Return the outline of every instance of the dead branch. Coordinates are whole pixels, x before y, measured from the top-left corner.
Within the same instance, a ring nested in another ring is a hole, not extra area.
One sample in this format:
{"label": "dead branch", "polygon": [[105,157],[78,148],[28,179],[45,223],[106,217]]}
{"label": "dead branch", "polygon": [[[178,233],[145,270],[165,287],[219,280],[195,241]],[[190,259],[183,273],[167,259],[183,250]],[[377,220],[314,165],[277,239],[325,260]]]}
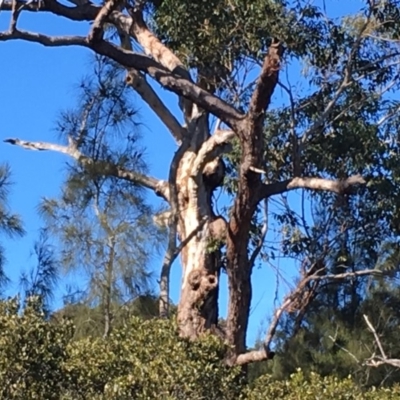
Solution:
{"label": "dead branch", "polygon": [[77,36],[50,36],[38,33],[29,32],[15,29],[13,32],[0,32],[0,41],[19,40],[21,39],[26,41],[38,43],[48,47],[73,46],[80,46],[89,47],[85,37]]}
{"label": "dead branch", "polygon": [[[55,15],[64,17],[74,21],[93,21],[97,15],[100,11],[102,7],[95,5],[89,1],[82,1],[82,4],[75,7],[69,7],[61,4],[56,1],[52,0],[42,1],[39,11],[36,4],[32,2],[25,3],[18,1],[19,5],[23,5],[23,10],[26,12],[49,12]],[[2,5],[2,10],[9,11],[12,9],[12,5],[11,1],[4,1]],[[79,3],[79,0],[76,0],[76,3]]]}
{"label": "dead branch", "polygon": [[91,158],[86,156],[79,151],[72,143],[67,146],[44,142],[33,142],[9,138],[11,139],[5,139],[4,142],[30,150],[53,151],[67,155],[76,160],[79,164],[85,168],[98,171],[101,174],[105,176],[113,176],[132,182],[139,184],[154,191],[158,195],[169,201],[169,195],[166,182],[137,172],[127,170],[109,162],[100,160],[96,161]]}
{"label": "dead branch", "polygon": [[374,354],[372,357],[365,361],[365,365],[373,367],[377,367],[383,365],[390,365],[397,368],[400,368],[400,359],[396,359],[388,358],[384,350],[383,346],[377,333],[371,322],[368,319],[367,315],[363,314],[363,317],[369,329],[372,333],[374,337],[375,342],[381,354],[380,356]]}
{"label": "dead branch", "polygon": [[307,189],[333,192],[339,194],[344,194],[348,192],[351,187],[358,185],[362,185],[366,183],[365,179],[360,175],[355,175],[343,180],[337,180],[313,177],[296,177],[292,179],[281,182],[279,182],[268,184],[264,184],[260,191],[260,196],[259,200],[275,195],[284,193],[296,189]]}
{"label": "dead branch", "polygon": [[329,337],[335,345],[354,359],[356,363],[362,366],[373,367],[375,368],[384,365],[388,365],[392,366],[396,368],[400,368],[400,359],[392,358],[388,358],[385,352],[382,344],[380,340],[379,336],[374,327],[370,321],[367,315],[363,314],[363,317],[366,323],[368,328],[373,335],[375,343],[379,350],[380,355],[373,354],[371,357],[362,362],[352,353],[347,349],[337,344],[335,339],[330,336]]}
{"label": "dead branch", "polygon": [[354,360],[357,364],[361,364],[357,357],[352,353],[348,350],[342,346],[341,346],[337,343],[335,338],[334,338],[330,335],[327,337],[332,341],[334,345],[343,351],[347,353],[350,357],[354,359]]}
{"label": "dead branch", "polygon": [[274,337],[281,318],[283,313],[288,310],[297,301],[304,291],[308,283],[319,281],[334,281],[343,280],[349,278],[372,275],[380,275],[383,273],[378,270],[364,270],[359,271],[336,274],[318,275],[317,273],[305,277],[299,282],[294,290],[286,296],[281,306],[276,309],[263,343],[263,348],[259,350],[255,350],[239,355],[236,360],[235,364],[242,365],[258,361],[267,360],[270,353],[271,355],[270,346]]}

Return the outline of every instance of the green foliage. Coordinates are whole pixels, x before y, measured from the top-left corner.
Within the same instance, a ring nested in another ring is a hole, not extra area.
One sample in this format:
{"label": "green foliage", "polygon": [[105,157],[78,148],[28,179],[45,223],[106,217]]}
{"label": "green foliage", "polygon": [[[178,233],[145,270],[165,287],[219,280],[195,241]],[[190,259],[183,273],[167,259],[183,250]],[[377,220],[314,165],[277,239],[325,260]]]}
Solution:
{"label": "green foliage", "polygon": [[130,181],[118,179],[113,172],[115,168],[141,173],[146,172],[146,164],[139,144],[140,134],[136,120],[136,112],[128,95],[128,88],[123,81],[121,70],[117,66],[101,57],[96,57],[93,75],[82,82],[79,88],[80,102],[76,109],[62,113],[57,129],[64,140],[70,140],[82,154],[81,161],[68,167],[68,174],[60,198],[44,199],[40,207],[40,212],[45,217],[46,229],[58,243],[58,255],[65,272],[70,276],[85,277],[87,284],[77,286],[84,293],[79,300],[85,311],[89,310],[91,315],[87,319],[94,328],[84,327],[82,331],[94,333],[99,329],[98,318],[103,314],[104,335],[109,333],[114,320],[122,310],[121,304],[129,302],[137,296],[148,292],[152,282],[148,266],[164,236],[152,221],[152,208],[147,204],[142,187]]}
{"label": "green foliage", "polygon": [[230,399],[253,400],[266,399],[277,400],[354,399],[372,399],[389,400],[400,399],[400,386],[395,386],[389,389],[370,389],[364,392],[349,378],[322,377],[312,372],[308,378],[300,371],[281,381],[274,380],[270,375],[264,375],[249,385],[244,381],[239,368],[227,368],[223,362],[227,348],[215,337],[207,335],[194,342],[179,337],[175,324],[167,320],[146,320],[132,318],[106,338],[88,337],[73,341],[73,325],[66,319],[50,322],[46,320],[38,298],[30,298],[21,313],[18,301],[8,300],[0,303],[0,399],[58,399],[62,400],[97,399],[118,400],[129,399],[148,400],[158,398],[165,400],[193,399],[197,400]]}
{"label": "green foliage", "polygon": [[44,309],[47,315],[51,307],[51,302],[54,298],[54,290],[58,280],[59,266],[54,254],[54,249],[48,242],[48,238],[45,231],[41,231],[39,239],[34,243],[34,254],[37,260],[36,265],[28,271],[24,271],[21,275],[20,280],[20,284],[23,290],[23,298],[26,299],[36,296],[40,298],[43,303]]}
{"label": "green foliage", "polygon": [[168,320],[147,320],[133,318],[123,326],[115,329],[108,338],[98,338],[88,337],[77,341],[73,340],[73,327],[66,319],[50,322],[45,320],[40,304],[37,299],[31,299],[21,314],[17,313],[20,305],[14,300],[0,303],[0,399],[108,399],[189,399],[237,399],[241,390],[239,369],[225,367],[222,362],[226,349],[216,337],[206,336],[194,343],[178,337],[176,326]]}
{"label": "green foliage", "polygon": [[86,340],[78,342],[71,352],[71,357],[66,365],[66,369],[72,378],[76,391],[82,390],[92,398],[104,394],[106,399],[147,399],[159,397],[165,399],[183,399],[187,398],[202,399],[236,398],[239,389],[235,383],[238,371],[234,369],[230,371],[222,365],[221,361],[224,354],[224,349],[216,338],[210,336],[194,343],[178,338],[175,330],[169,321],[153,320],[144,322],[139,319],[133,319],[123,328],[114,331],[108,339]]}
{"label": "green foliage", "polygon": [[[60,309],[51,314],[51,319],[56,322],[67,318],[73,322],[75,327],[74,335],[74,339],[80,339],[90,337],[101,337],[104,333],[104,312],[100,306],[91,307],[83,300],[80,301],[67,303]],[[133,300],[123,304],[115,302],[111,302],[110,311],[113,316],[112,324],[114,328],[123,326],[134,316],[139,317],[144,320],[154,318],[159,315],[159,310],[158,297],[150,295],[141,295]],[[174,311],[175,307],[171,304],[170,306]]]}
{"label": "green foliage", "polygon": [[390,389],[380,389],[378,390],[374,388],[367,392],[360,390],[354,383],[350,377],[345,378],[340,380],[334,377],[327,377],[323,378],[313,372],[307,380],[300,369],[296,373],[291,375],[288,380],[276,381],[272,380],[270,375],[265,375],[256,380],[250,389],[247,390],[247,400],[254,400],[264,399],[269,400],[313,400],[317,399],[330,400],[365,400],[372,399],[389,400],[400,399],[400,387],[396,386]]}
{"label": "green foliage", "polygon": [[228,399],[257,400],[262,399],[281,400],[310,400],[321,399],[366,400],[370,399],[391,400],[400,399],[400,387],[396,385],[390,388],[362,390],[350,377],[339,378],[330,376],[323,377],[313,372],[306,377],[300,369],[286,380],[275,380],[269,375],[263,375],[249,385],[242,379],[240,369],[227,367],[223,364],[226,348],[215,336],[206,335],[194,342],[179,337],[174,323],[164,320],[132,318],[106,338],[87,337],[77,340],[73,340],[74,328],[70,321],[64,318],[48,321],[43,313],[42,302],[37,298],[29,298],[21,312],[19,302],[15,300],[0,301],[0,399],[8,400],[17,399],[58,399],[63,400],[96,399],[113,400],[134,399],[143,400],[158,398],[168,400],[182,399],[207,400]]}
{"label": "green foliage", "polygon": [[41,302],[36,298],[31,298],[27,302],[23,311],[19,315],[20,306],[18,300],[12,300],[0,302],[0,399],[59,399],[63,389],[65,378],[63,364],[68,358],[67,348],[73,332],[72,325],[66,321],[56,325],[50,324],[44,319],[44,313],[41,307]]}
{"label": "green foliage", "polygon": [[[20,217],[10,211],[8,203],[8,198],[11,184],[10,177],[11,172],[9,166],[4,164],[0,166],[0,234],[10,238],[23,235],[24,233]],[[4,272],[5,255],[4,249],[0,244],[0,287],[6,284],[8,280]]]}

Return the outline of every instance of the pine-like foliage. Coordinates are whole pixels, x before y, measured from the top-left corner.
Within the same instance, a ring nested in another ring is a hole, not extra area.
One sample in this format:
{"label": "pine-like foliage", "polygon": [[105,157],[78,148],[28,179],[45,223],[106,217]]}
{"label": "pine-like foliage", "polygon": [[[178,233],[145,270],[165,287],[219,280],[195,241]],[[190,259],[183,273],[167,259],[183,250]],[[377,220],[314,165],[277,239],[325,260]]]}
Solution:
{"label": "pine-like foliage", "polygon": [[126,87],[121,78],[121,71],[102,58],[97,58],[94,74],[81,83],[79,90],[81,101],[78,107],[62,114],[57,128],[61,135],[66,135],[76,148],[91,159],[91,163],[78,163],[69,165],[61,196],[55,199],[44,199],[39,209],[45,218],[47,231],[56,238],[60,251],[60,261],[67,273],[79,278],[78,288],[84,292],[80,300],[89,306],[89,310],[99,310],[103,316],[104,334],[108,335],[115,314],[119,312],[123,303],[128,302],[151,289],[151,276],[149,264],[156,252],[162,236],[152,221],[152,209],[147,205],[141,187],[126,181],[107,175],[107,162],[132,171],[143,172],[146,168],[142,152],[138,144],[140,133],[134,117],[136,113],[126,93]]}
{"label": "pine-like foliage", "polygon": [[[10,211],[8,201],[9,191],[11,183],[10,178],[11,171],[8,165],[4,164],[0,166],[0,234],[5,237],[10,238],[23,235],[24,233],[20,217],[16,214]],[[6,260],[5,255],[5,250],[4,246],[0,245],[0,290],[9,282],[4,270],[4,265]]]}

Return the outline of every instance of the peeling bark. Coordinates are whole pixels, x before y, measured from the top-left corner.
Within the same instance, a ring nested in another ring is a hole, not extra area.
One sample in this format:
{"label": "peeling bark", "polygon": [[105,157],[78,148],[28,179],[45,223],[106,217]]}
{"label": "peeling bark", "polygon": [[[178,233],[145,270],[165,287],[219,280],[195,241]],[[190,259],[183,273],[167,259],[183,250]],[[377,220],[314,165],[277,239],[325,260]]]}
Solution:
{"label": "peeling bark", "polygon": [[181,241],[185,241],[190,233],[203,223],[201,227],[182,250],[182,277],[181,296],[178,308],[178,321],[181,335],[194,339],[207,330],[218,325],[218,296],[220,269],[220,252],[221,238],[224,234],[226,223],[222,218],[216,218],[212,209],[211,198],[213,190],[222,183],[225,171],[222,161],[218,158],[199,165],[199,153],[210,137],[208,125],[208,115],[194,107],[192,116],[188,128],[190,144],[180,162],[177,173],[176,180],[179,213],[178,232]]}

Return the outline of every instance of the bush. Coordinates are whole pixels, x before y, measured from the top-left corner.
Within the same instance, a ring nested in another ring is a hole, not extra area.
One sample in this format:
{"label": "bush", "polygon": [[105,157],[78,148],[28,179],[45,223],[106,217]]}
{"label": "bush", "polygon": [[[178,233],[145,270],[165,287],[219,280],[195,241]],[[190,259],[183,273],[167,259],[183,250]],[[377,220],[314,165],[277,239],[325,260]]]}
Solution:
{"label": "bush", "polygon": [[121,328],[116,329],[108,338],[90,337],[74,340],[74,328],[67,319],[50,322],[46,320],[39,301],[31,298],[21,312],[17,300],[0,302],[0,399],[44,399],[77,400],[81,399],[100,400],[148,399],[173,400],[185,399],[202,400],[258,400],[262,399],[281,400],[330,400],[357,400],[366,399],[392,400],[400,399],[400,386],[389,389],[373,389],[363,393],[350,378],[340,380],[333,377],[322,377],[312,373],[307,379],[300,370],[287,381],[275,381],[267,374],[257,379],[248,387],[242,379],[240,368],[227,368],[223,362],[227,348],[215,337],[206,335],[195,343],[178,337],[176,327],[172,321],[154,319],[145,321],[135,317]]}
{"label": "bush", "polygon": [[240,391],[240,372],[238,368],[227,368],[222,362],[226,349],[216,337],[206,336],[195,343],[178,337],[176,328],[171,321],[154,319],[145,321],[135,317],[122,328],[116,330],[107,338],[86,338],[73,341],[73,326],[66,320],[55,323],[46,322],[38,301],[30,301],[20,314],[17,300],[0,303],[0,381],[1,399],[119,399],[211,399],[238,399]]}
{"label": "bush", "polygon": [[374,388],[366,392],[357,387],[350,377],[340,380],[334,376],[322,377],[315,373],[311,373],[307,380],[300,369],[296,373],[291,375],[290,379],[281,381],[275,381],[268,375],[261,376],[249,387],[245,389],[244,397],[248,400],[258,400],[262,399],[269,400],[333,400],[391,400],[400,399],[400,386],[389,389],[382,389],[378,390]]}

